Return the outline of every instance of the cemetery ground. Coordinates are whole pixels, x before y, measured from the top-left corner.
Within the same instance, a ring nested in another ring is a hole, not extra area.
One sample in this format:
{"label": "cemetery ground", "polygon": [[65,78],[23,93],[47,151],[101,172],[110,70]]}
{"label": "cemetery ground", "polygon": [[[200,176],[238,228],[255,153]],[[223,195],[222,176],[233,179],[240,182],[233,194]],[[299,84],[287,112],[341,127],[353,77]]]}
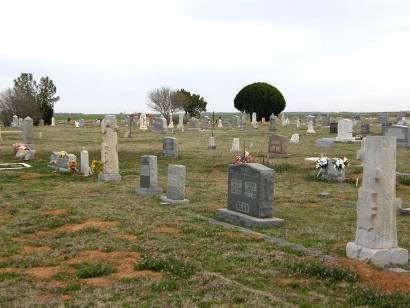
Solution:
{"label": "cemetery ground", "polygon": [[[217,209],[226,207],[228,166],[235,156],[229,152],[233,137],[239,137],[242,145],[244,141],[255,162],[262,162],[271,133],[268,122],[257,129],[247,128],[243,131],[227,128],[215,130],[217,150],[207,150],[209,131],[191,131],[157,134],[133,128],[132,138],[121,138],[128,127],[121,126],[119,134],[119,150],[121,183],[101,183],[94,177],[56,173],[47,167],[49,152],[63,150],[78,155],[83,146],[88,149],[91,159],[100,159],[101,128],[91,124],[82,129],[76,129],[73,124],[34,128],[33,143],[38,153],[30,168],[16,171],[1,171],[0,176],[0,306],[76,305],[207,306],[218,305],[233,306],[306,305],[406,307],[410,305],[410,273],[397,273],[385,271],[345,258],[346,243],[355,239],[357,188],[355,184],[362,171],[355,154],[360,145],[339,143],[330,148],[316,148],[314,144],[317,138],[330,136],[328,128],[316,127],[317,135],[306,135],[306,126],[297,129],[294,125],[279,127],[275,133],[290,137],[292,133],[301,133],[301,144],[289,144],[289,158],[272,158],[272,167],[275,171],[273,216],[286,220],[280,228],[254,228],[250,231],[231,228],[215,223]],[[139,183],[139,164],[141,155],[157,155],[159,184],[166,189],[167,164],[182,164],[187,166],[186,195],[191,204],[176,206],[162,205],[159,197],[141,197],[134,191]],[[305,161],[305,157],[318,156],[322,153],[329,157],[348,157],[352,163],[347,170],[348,182],[334,183],[317,180],[314,163]],[[10,145],[20,141],[20,134],[3,134],[0,153],[1,162],[16,162]],[[397,216],[398,240],[400,247],[410,249],[410,217]],[[162,139],[166,136],[178,137],[179,158],[162,158]],[[397,171],[410,173],[409,149],[398,148]],[[404,207],[410,207],[410,186],[405,181],[397,183],[397,197],[402,198]],[[271,237],[312,249],[304,252],[293,246],[270,242]],[[381,127],[373,123],[370,130],[379,135]],[[327,198],[319,197],[319,192],[330,192]],[[322,256],[312,256],[311,250],[320,252]]]}

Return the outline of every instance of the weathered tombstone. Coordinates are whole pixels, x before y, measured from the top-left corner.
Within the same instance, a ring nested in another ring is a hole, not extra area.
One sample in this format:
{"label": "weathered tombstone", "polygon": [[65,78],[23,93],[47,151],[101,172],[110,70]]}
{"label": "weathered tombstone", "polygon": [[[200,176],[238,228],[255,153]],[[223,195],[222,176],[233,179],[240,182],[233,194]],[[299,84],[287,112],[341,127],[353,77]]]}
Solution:
{"label": "weathered tombstone", "polygon": [[363,163],[363,181],[358,193],[357,210],[357,225],[355,242],[348,242],[346,249],[347,257],[365,262],[369,261],[377,266],[382,267],[392,264],[408,264],[408,250],[398,247],[396,223],[396,217],[397,211],[401,206],[401,200],[396,198],[396,139],[391,136],[370,136],[365,138],[358,153],[358,157]]}
{"label": "weathered tombstone", "polygon": [[174,137],[165,137],[163,140],[163,157],[170,157],[177,158],[178,154],[178,148],[177,139]]}
{"label": "weathered tombstone", "polygon": [[233,138],[232,146],[230,152],[237,153],[241,152],[240,151],[240,145],[239,138]]}
{"label": "weathered tombstone", "polygon": [[172,128],[174,128],[173,119],[172,113],[170,113],[169,118],[169,123],[168,128],[174,129]]}
{"label": "weathered tombstone", "polygon": [[257,126],[257,116],[256,112],[253,112],[252,115],[252,124],[253,128],[255,128],[256,130]]}
{"label": "weathered tombstone", "polygon": [[80,128],[84,128],[85,127],[85,123],[84,119],[81,119],[78,121],[79,125]]}
{"label": "weathered tombstone", "polygon": [[18,127],[22,127],[23,122],[23,118],[18,118]]}
{"label": "weathered tombstone", "polygon": [[247,164],[233,165],[229,165],[228,186],[228,197],[227,208],[217,210],[217,216],[234,224],[247,226],[270,227],[275,227],[283,224],[283,220],[278,218],[272,217],[274,189],[274,171],[263,165],[255,163],[245,163]]}
{"label": "weathered tombstone", "polygon": [[368,123],[364,123],[362,124],[361,125],[361,134],[369,134],[370,132],[370,124]]}
{"label": "weathered tombstone", "polygon": [[353,127],[356,127],[359,123],[361,118],[360,115],[353,115],[351,121],[352,119]]}
{"label": "weathered tombstone", "polygon": [[383,126],[382,128],[382,132],[384,136],[392,136],[396,138],[397,146],[410,148],[410,127],[408,126],[393,125],[391,126]]}
{"label": "weathered tombstone", "polygon": [[216,150],[215,137],[211,136],[210,138],[209,136],[208,145],[208,150]]}
{"label": "weathered tombstone", "polygon": [[[167,127],[165,118],[154,118],[152,124],[151,131],[155,133],[166,133],[167,131]],[[162,120],[165,120],[165,124],[164,126],[164,121]]]}
{"label": "weathered tombstone", "polygon": [[380,124],[383,126],[387,126],[391,125],[390,120],[389,122],[389,117],[388,113],[382,113],[384,114],[380,115],[378,119]]}
{"label": "weathered tombstone", "polygon": [[19,125],[19,119],[17,115],[13,115],[13,119],[11,125],[13,127],[18,127]]}
{"label": "weathered tombstone", "polygon": [[39,121],[39,126],[42,126],[40,127],[44,126],[44,121],[45,120],[41,119]]}
{"label": "weathered tombstone", "polygon": [[33,126],[33,121],[30,117],[26,117],[22,122],[22,126],[21,124],[22,130],[22,143],[26,145],[31,145],[33,142],[32,136]]}
{"label": "weathered tombstone", "polygon": [[331,181],[344,182],[345,180],[345,168],[339,169],[336,168],[334,162],[335,164],[336,160],[332,158],[329,158],[327,167],[321,169],[321,177],[326,180]]}
{"label": "weathered tombstone", "polygon": [[292,144],[299,144],[300,140],[300,138],[299,134],[295,133],[297,134],[292,134],[292,135],[289,142]]}
{"label": "weathered tombstone", "polygon": [[164,202],[170,204],[189,203],[189,200],[185,199],[185,189],[186,171],[186,167],[182,165],[168,165],[168,177],[167,192],[166,196],[162,196],[161,199]]}
{"label": "weathered tombstone", "polygon": [[140,187],[136,188],[136,193],[143,195],[147,195],[151,196],[161,194],[163,190],[158,186],[157,167],[157,156],[151,155],[143,155],[140,159]]}
{"label": "weathered tombstone", "polygon": [[320,138],[315,141],[315,147],[330,147],[334,146],[335,143],[333,138]]}
{"label": "weathered tombstone", "polygon": [[56,117],[52,117],[51,120],[51,126],[55,126],[56,125],[55,118]]}
{"label": "weathered tombstone", "polygon": [[298,119],[296,121],[296,127],[299,128],[301,127],[301,121],[302,120]]}
{"label": "weathered tombstone", "polygon": [[349,141],[354,140],[353,135],[353,124],[352,120],[348,119],[340,119],[338,122],[338,134],[336,138],[337,141]]}
{"label": "weathered tombstone", "polygon": [[308,125],[307,132],[305,133],[310,134],[316,134],[314,127],[314,117],[312,116],[308,116],[306,117],[307,119],[307,127]]}
{"label": "weathered tombstone", "polygon": [[322,114],[321,117],[321,125],[322,127],[326,127],[330,125],[330,119],[329,114]]}
{"label": "weathered tombstone", "polygon": [[200,130],[200,121],[194,117],[192,117],[189,122],[187,126],[188,130]]}
{"label": "weathered tombstone", "polygon": [[140,115],[139,124],[139,129],[143,130],[147,130],[147,118],[145,113],[143,113]]}
{"label": "weathered tombstone", "polygon": [[183,130],[184,128],[183,120],[184,116],[184,114],[183,113],[179,113],[179,114],[177,129],[179,129]]}
{"label": "weathered tombstone", "polygon": [[277,135],[273,135],[269,137],[269,138],[268,150],[267,157],[271,158],[272,157],[287,157],[288,155],[288,138],[287,136]]}
{"label": "weathered tombstone", "polygon": [[329,128],[330,133],[335,134],[339,133],[338,132],[338,123],[336,122],[331,122]]}
{"label": "weathered tombstone", "polygon": [[312,115],[308,115],[307,117],[306,115],[306,123],[309,123],[310,121],[313,122],[313,127],[315,127],[316,123],[316,117]]}
{"label": "weathered tombstone", "polygon": [[101,145],[101,160],[103,163],[103,170],[98,177],[100,181],[121,181],[121,176],[119,173],[118,145],[118,139],[117,132],[119,128],[117,124],[116,116],[112,115],[106,115],[101,123],[101,127],[102,137],[103,141]]}
{"label": "weathered tombstone", "polygon": [[276,131],[276,118],[274,114],[272,113],[269,119],[270,128],[268,129],[271,131]]}
{"label": "weathered tombstone", "polygon": [[63,152],[51,152],[50,155],[50,160],[48,166],[49,167],[59,172],[65,173],[72,172],[76,172],[77,170],[77,159],[76,155]]}
{"label": "weathered tombstone", "polygon": [[219,117],[217,127],[219,128],[223,128],[222,119],[220,118]]}
{"label": "weathered tombstone", "polygon": [[91,171],[89,163],[89,154],[87,150],[83,149],[81,152],[81,158],[80,156],[81,164],[81,172],[84,176],[88,176],[91,175]]}

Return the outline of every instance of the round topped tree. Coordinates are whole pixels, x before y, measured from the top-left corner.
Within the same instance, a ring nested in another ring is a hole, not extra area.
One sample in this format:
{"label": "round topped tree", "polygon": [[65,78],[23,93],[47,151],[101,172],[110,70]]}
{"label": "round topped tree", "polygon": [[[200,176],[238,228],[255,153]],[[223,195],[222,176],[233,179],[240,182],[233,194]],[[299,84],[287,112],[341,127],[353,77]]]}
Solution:
{"label": "round topped tree", "polygon": [[279,90],[273,86],[267,83],[263,82],[259,82],[250,84],[241,89],[234,99],[234,104],[235,108],[242,112],[245,112],[251,115],[255,111],[257,115],[257,120],[259,121],[263,118],[268,119],[272,113],[277,116],[284,110],[286,106],[286,102],[283,96]]}

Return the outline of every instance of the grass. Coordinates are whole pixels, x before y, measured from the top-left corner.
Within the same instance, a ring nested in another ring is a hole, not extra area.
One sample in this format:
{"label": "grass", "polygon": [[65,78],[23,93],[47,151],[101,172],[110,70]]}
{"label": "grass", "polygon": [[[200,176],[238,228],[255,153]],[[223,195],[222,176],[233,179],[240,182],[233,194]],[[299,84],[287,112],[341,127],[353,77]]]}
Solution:
{"label": "grass", "polygon": [[[91,159],[100,159],[101,134],[99,128],[90,124],[84,129],[75,129],[73,125],[58,125],[54,127],[34,127],[34,144],[40,155],[28,170],[0,172],[0,305],[24,307],[35,306],[92,306],[96,304],[116,306],[250,306],[254,307],[283,306],[288,303],[298,306],[330,306],[341,307],[356,305],[381,306],[396,302],[399,306],[410,298],[406,294],[390,295],[380,290],[351,291],[367,285],[349,270],[324,264],[318,260],[306,260],[289,248],[281,248],[258,238],[214,225],[205,220],[193,218],[192,213],[214,218],[217,209],[226,206],[228,167],[234,156],[229,150],[234,136],[245,142],[256,161],[262,163],[263,159],[259,154],[266,152],[268,137],[273,133],[268,130],[268,124],[242,131],[229,128],[215,130],[217,150],[207,151],[207,142],[210,132],[175,132],[179,146],[179,159],[166,159],[161,156],[163,135],[133,129],[132,139],[121,138],[128,128],[120,125],[119,138],[120,173],[124,177],[120,183],[100,183],[95,176],[88,177],[55,173],[47,167],[49,152],[63,150],[78,155],[82,147],[87,147]],[[278,126],[277,134],[289,136],[296,132],[301,134],[301,144],[289,146],[290,157],[284,158],[272,158],[271,165],[275,172],[273,216],[286,220],[282,227],[273,229],[255,228],[256,231],[315,249],[336,257],[345,257],[346,242],[355,238],[357,187],[349,183],[328,182],[317,179],[315,165],[303,159],[323,154],[328,157],[347,157],[351,162],[346,174],[361,174],[360,162],[355,159],[359,145],[337,143],[333,148],[315,148],[315,139],[329,136],[328,129],[317,127],[317,135],[304,135],[306,128],[298,130],[292,125],[285,128]],[[186,193],[191,205],[184,208],[162,206],[158,197],[143,197],[135,194],[135,189],[139,184],[140,155],[158,155],[158,184],[165,189],[167,185],[167,167],[171,162],[187,166]],[[19,141],[19,134],[5,134],[0,149],[0,162],[15,162],[10,145]],[[399,216],[397,222],[399,246],[410,250],[409,217]],[[397,171],[410,173],[409,149],[399,148],[397,152]],[[74,268],[69,261],[87,250],[99,255],[102,259],[87,258]],[[89,284],[87,278],[114,277],[111,285],[97,286]],[[397,197],[410,201],[410,192],[405,183],[397,188]],[[41,279],[31,273],[37,269],[56,268]],[[46,248],[41,252],[28,252],[27,247]],[[68,304],[62,299],[61,294],[68,294],[73,297]],[[68,209],[64,214],[49,214],[55,209]],[[298,279],[286,285],[279,284],[277,280]],[[319,198],[319,192],[329,192],[329,198]],[[95,115],[78,115],[78,118],[95,119]],[[377,125],[372,125],[372,132],[379,133]],[[43,139],[38,139],[38,131],[43,133]],[[79,227],[91,219],[93,223]]]}

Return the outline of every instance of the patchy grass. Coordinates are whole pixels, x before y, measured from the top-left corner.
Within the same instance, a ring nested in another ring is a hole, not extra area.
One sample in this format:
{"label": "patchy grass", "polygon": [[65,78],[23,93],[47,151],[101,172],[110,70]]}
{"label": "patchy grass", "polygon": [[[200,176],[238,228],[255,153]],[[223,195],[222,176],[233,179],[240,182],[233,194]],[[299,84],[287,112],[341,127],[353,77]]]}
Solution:
{"label": "patchy grass", "polygon": [[158,272],[163,272],[167,273],[172,276],[178,278],[188,278],[195,273],[194,266],[187,261],[180,261],[173,257],[168,258],[163,260],[147,259],[138,264],[136,264],[135,269],[138,270],[150,270]]}
{"label": "patchy grass", "polygon": [[98,277],[108,275],[116,271],[115,270],[115,269],[111,264],[107,263],[78,263],[80,264],[75,264],[74,267],[78,270],[77,275],[78,278],[82,279]]}

